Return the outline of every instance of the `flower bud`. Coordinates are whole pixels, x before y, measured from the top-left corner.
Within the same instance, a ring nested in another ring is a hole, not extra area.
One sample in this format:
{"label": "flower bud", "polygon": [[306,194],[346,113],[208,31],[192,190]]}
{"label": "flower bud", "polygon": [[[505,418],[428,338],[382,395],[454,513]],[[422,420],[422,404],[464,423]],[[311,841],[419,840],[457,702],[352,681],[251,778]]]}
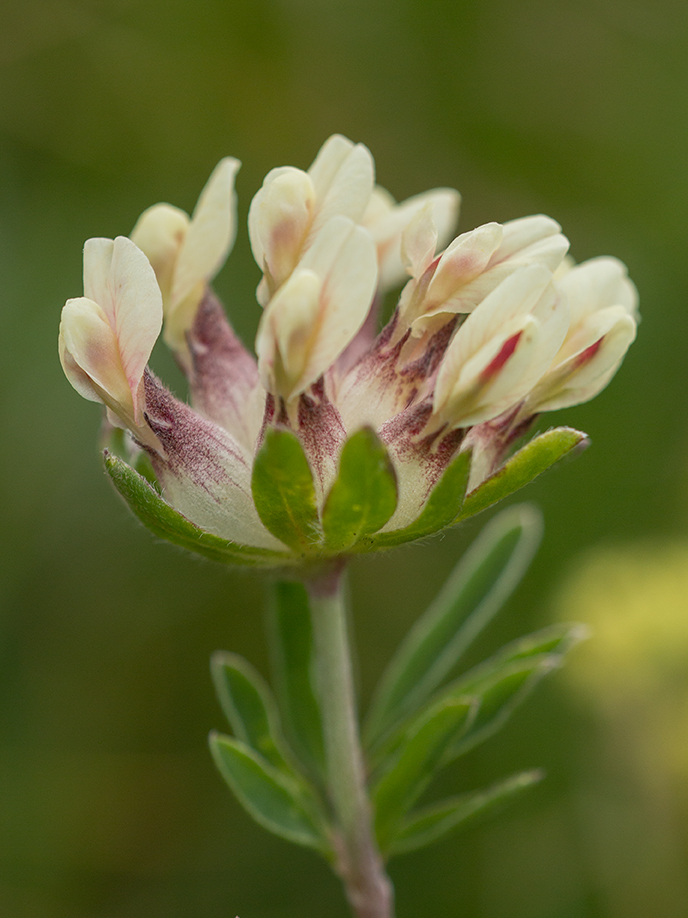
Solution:
{"label": "flower bud", "polygon": [[165,318],[164,340],[171,348],[181,354],[186,354],[186,337],[206,288],[223,265],[234,243],[236,232],[236,196],[234,190],[234,180],[240,165],[239,161],[227,156],[216,166],[201,194],[190,220],[183,210],[164,204],[155,205],[143,213],[131,233],[131,238],[148,257],[156,273],[162,293]]}
{"label": "flower bud", "polygon": [[162,299],[155,275],[145,255],[127,237],[118,237],[114,240],[97,238],[88,240],[84,249],[84,296],[66,301],[60,325],[59,348],[63,369],[73,387],[87,399],[105,404],[111,421],[118,426],[131,427],[144,441],[147,436],[143,412],[143,377],[145,368],[162,326]]}
{"label": "flower bud", "polygon": [[264,275],[257,292],[259,301],[264,307],[287,279],[313,243],[321,230],[333,216],[344,216],[357,223],[361,218],[372,192],[374,168],[370,152],[361,144],[356,145],[340,135],[333,135],[322,147],[308,172],[291,167],[272,169],[252,201],[249,213],[249,232],[253,254]]}
{"label": "flower bud", "polygon": [[493,418],[520,402],[545,372],[564,339],[568,325],[568,308],[565,300],[557,291],[552,281],[552,272],[542,265],[536,264],[519,269],[504,281],[480,304],[459,329],[446,351],[438,372],[433,401],[433,414],[427,430],[437,430],[445,424],[454,428],[480,424]]}
{"label": "flower bud", "polygon": [[351,341],[365,320],[375,289],[377,270],[374,244],[368,232],[345,217],[338,216],[331,219],[322,229],[292,275],[271,300],[262,316],[256,340],[256,350],[263,385],[271,392],[289,402],[303,392],[326,372]]}
{"label": "flower bud", "polygon": [[637,323],[637,290],[627,276],[625,266],[615,258],[601,257],[586,262],[567,271],[558,283],[568,300],[571,318],[568,333],[552,364],[528,398],[522,412],[536,413],[574,405],[591,399],[607,385],[617,370],[628,348],[635,338]]}
{"label": "flower bud", "polygon": [[[411,327],[413,336],[419,336],[436,327],[438,316],[470,313],[504,280],[521,267],[532,264],[543,264],[552,272],[558,267],[568,248],[568,242],[555,221],[545,216],[534,216],[512,221],[505,224],[490,223],[457,237],[437,259],[432,260],[412,240],[428,235],[428,228],[409,226],[403,245],[412,279],[402,293],[400,304],[400,318],[406,327]],[[417,218],[428,221],[426,213]]]}

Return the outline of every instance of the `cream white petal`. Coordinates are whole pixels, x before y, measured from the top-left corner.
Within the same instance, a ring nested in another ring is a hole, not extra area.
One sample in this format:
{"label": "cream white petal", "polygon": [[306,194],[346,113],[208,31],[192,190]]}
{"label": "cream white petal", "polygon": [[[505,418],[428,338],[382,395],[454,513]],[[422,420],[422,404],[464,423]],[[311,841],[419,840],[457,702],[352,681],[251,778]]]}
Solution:
{"label": "cream white petal", "polygon": [[[533,215],[506,222],[503,226],[504,232],[501,246],[495,254],[493,262],[497,263],[514,257],[529,258],[533,253],[548,254],[555,264],[549,264],[545,258],[538,256],[538,260],[543,261],[553,272],[568,249],[568,242],[561,234],[561,227],[555,220],[544,215]],[[561,255],[556,254],[563,248]]]}
{"label": "cream white petal", "polygon": [[334,216],[339,215],[348,217],[357,223],[362,218],[372,193],[374,182],[374,163],[369,150],[362,144],[355,144],[339,135],[335,135],[326,142],[308,171],[316,193],[317,209],[310,232],[309,244],[325,224]]}
{"label": "cream white petal", "polygon": [[[84,248],[84,279],[85,299],[97,304],[104,320],[109,326],[114,336],[121,366],[130,391],[136,419],[141,418],[136,394],[147,362],[162,325],[162,298],[153,270],[147,258],[129,238],[120,236],[113,240],[99,238],[88,240]],[[91,376],[90,370],[77,359],[82,367]],[[100,333],[97,339],[102,346],[104,338]],[[95,333],[99,327],[94,325],[92,329]]]}
{"label": "cream white petal", "polygon": [[612,305],[620,305],[631,315],[637,318],[638,295],[635,286],[628,277],[626,266],[617,259],[605,256],[592,259],[571,268],[559,282],[569,300],[571,311],[571,321],[573,328],[587,316],[596,311]]}
{"label": "cream white petal", "polygon": [[135,393],[162,327],[163,310],[161,293],[153,270],[147,258],[129,238],[120,236],[114,241],[110,282],[114,294],[115,316],[115,331],[122,363],[131,391]]}
{"label": "cream white petal", "polygon": [[404,268],[406,274],[410,274],[412,278],[418,279],[430,265],[436,252],[439,236],[437,226],[433,216],[431,204],[427,204],[417,210],[402,232],[400,242],[400,262]]}
{"label": "cream white petal", "polygon": [[62,311],[60,334],[63,350],[83,374],[87,376],[91,383],[90,387],[86,385],[81,374],[71,374],[72,362],[63,361],[64,371],[75,389],[91,400],[103,401],[103,394],[110,396],[112,402],[127,406],[133,415],[133,399],[120,357],[117,339],[105,313],[98,304],[87,298],[81,297],[68,300]]}
{"label": "cream white petal", "polygon": [[224,263],[234,243],[236,232],[236,195],[234,189],[235,177],[241,163],[232,157],[226,157],[216,166],[200,196],[179,254],[175,272],[172,294],[173,303],[183,301],[199,283],[211,281]]}
{"label": "cream white petal", "polygon": [[361,222],[371,233],[375,237],[374,228],[380,221],[384,221],[393,209],[397,207],[397,201],[388,190],[381,186],[376,184],[373,188],[368,204],[361,220]]}
{"label": "cream white petal", "polygon": [[636,322],[623,306],[611,306],[593,313],[578,329],[576,334],[567,339],[557,355],[553,364],[528,399],[527,411],[548,411],[581,403],[593,397],[607,385],[620,365],[626,352],[636,336]]}
{"label": "cream white petal", "polygon": [[318,332],[318,321],[321,304],[322,278],[311,270],[299,268],[290,277],[270,301],[261,318],[256,339],[256,350],[261,379],[267,390],[288,400],[305,389],[309,383],[303,384],[304,371],[312,344],[313,336]]}
{"label": "cream white petal", "polygon": [[114,247],[114,240],[106,238],[95,237],[87,240],[84,246],[83,255],[83,276],[84,296],[98,304],[105,313],[113,329],[116,325],[114,294],[111,284],[111,269]]}
{"label": "cream white petal", "polygon": [[303,259],[302,266],[311,269],[323,279],[320,322],[317,335],[313,343],[304,373],[304,387],[313,383],[331,366],[355,336],[367,317],[377,284],[377,263],[375,246],[369,233],[363,228],[342,217],[334,217],[323,229]]}
{"label": "cream white petal", "polygon": [[163,297],[165,308],[169,307],[177,260],[189,226],[189,217],[183,210],[165,203],[152,206],[142,213],[130,235],[130,239],[142,250],[149,260],[155,272]]}
{"label": "cream white petal", "polygon": [[377,209],[368,208],[362,222],[369,230],[377,246],[380,272],[379,285],[382,289],[388,289],[401,283],[406,278],[408,262],[403,253],[402,235],[421,210],[428,209],[435,228],[435,249],[444,247],[451,235],[457,220],[461,196],[453,189],[439,188],[414,196],[398,204],[394,204],[383,214]]}
{"label": "cream white petal", "polygon": [[546,371],[564,339],[568,325],[568,306],[551,282],[551,272],[539,264],[516,271],[472,313],[458,331],[446,352],[437,377],[433,402],[435,426],[447,422],[453,426],[466,426],[490,420],[523,399]]}
{"label": "cream white petal", "polygon": [[296,265],[312,220],[315,206],[315,191],[311,180],[307,173],[292,167],[281,167],[268,173],[261,188],[253,198],[249,211],[249,234],[254,258],[261,269],[268,269],[273,287],[279,287]]}
{"label": "cream white petal", "polygon": [[458,362],[463,363],[471,355],[477,352],[488,341],[500,335],[506,324],[529,313],[536,304],[551,281],[551,272],[541,265],[536,264],[519,269],[504,280],[466,319],[451,344],[447,356],[451,353]]}
{"label": "cream white petal", "polygon": [[445,308],[450,307],[454,296],[461,287],[469,283],[481,274],[490,262],[501,243],[503,235],[502,225],[495,223],[488,223],[458,237],[449,245],[441,257],[426,294],[427,312],[439,307]]}

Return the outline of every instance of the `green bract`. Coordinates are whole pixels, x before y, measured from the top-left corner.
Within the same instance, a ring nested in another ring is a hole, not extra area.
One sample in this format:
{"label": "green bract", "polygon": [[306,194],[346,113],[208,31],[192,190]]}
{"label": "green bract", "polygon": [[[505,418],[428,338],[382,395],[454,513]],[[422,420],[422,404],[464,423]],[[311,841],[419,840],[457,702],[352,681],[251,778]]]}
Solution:
{"label": "green bract", "polygon": [[584,433],[564,426],[538,435],[513,455],[502,467],[470,492],[466,491],[471,469],[471,451],[460,452],[451,462],[426,499],[416,520],[401,529],[384,530],[397,505],[397,484],[394,468],[385,446],[371,428],[364,428],[350,436],[342,448],[337,475],[319,509],[313,474],[298,437],[287,429],[268,429],[254,462],[251,486],[256,510],[265,528],[285,546],[283,550],[260,548],[224,539],[197,526],[167,503],[150,481],[119,458],[105,451],[105,467],[115,486],[137,517],[156,535],[190,551],[224,563],[263,568],[315,564],[338,557],[388,549],[433,534],[473,516],[523,487],[566,455],[588,443]]}

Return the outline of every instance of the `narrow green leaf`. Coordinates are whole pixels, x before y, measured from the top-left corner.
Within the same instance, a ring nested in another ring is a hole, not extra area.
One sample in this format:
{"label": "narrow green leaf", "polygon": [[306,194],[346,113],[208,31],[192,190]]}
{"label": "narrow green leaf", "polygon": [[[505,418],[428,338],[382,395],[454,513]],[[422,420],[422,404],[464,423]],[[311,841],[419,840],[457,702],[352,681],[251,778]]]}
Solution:
{"label": "narrow green leaf", "polygon": [[568,427],[562,427],[549,430],[531,440],[510,458],[503,467],[468,494],[461,511],[453,522],[457,523],[474,515],[510,495],[528,483],[577,447],[584,448],[588,443],[586,434]]}
{"label": "narrow green leaf", "polygon": [[225,540],[199,528],[170,506],[148,482],[122,460],[105,450],[104,455],[105,468],[117,490],[141,522],[157,536],[183,548],[219,562],[248,566],[274,567],[292,564],[294,560],[289,554],[247,546]]}
{"label": "narrow green leaf", "polygon": [[403,529],[377,534],[371,544],[376,548],[388,548],[431,535],[452,524],[460,512],[464,501],[470,472],[471,452],[466,451],[458,454],[449,466],[431,492],[419,517],[412,523]]}
{"label": "narrow green leaf", "polygon": [[433,706],[407,735],[393,763],[374,784],[371,791],[376,817],[376,831],[379,842],[383,850],[389,846],[403,817],[431,780],[445,756],[447,751],[467,729],[475,712],[475,703],[469,699],[450,699]]}
{"label": "narrow green leaf", "polygon": [[211,671],[220,703],[232,727],[235,736],[264,758],[270,764],[285,772],[292,772],[283,752],[286,746],[281,735],[275,702],[268,686],[251,664],[236,654],[219,651],[211,657]]}
{"label": "narrow green leaf", "polygon": [[344,551],[365,536],[377,532],[393,516],[397,503],[397,486],[395,472],[386,449],[372,428],[364,427],[348,439],[342,450],[337,478],[328,494],[323,511],[323,527],[327,548],[336,551]]}
{"label": "narrow green leaf", "polygon": [[480,686],[486,684],[488,680],[499,677],[510,664],[520,661],[524,662],[531,658],[547,656],[560,659],[574,647],[588,636],[588,629],[585,625],[575,624],[556,624],[518,639],[504,646],[491,657],[479,664],[456,680],[449,688],[454,694],[467,692],[472,693]]}
{"label": "narrow green leaf", "polygon": [[271,428],[266,431],[264,442],[255,459],[252,480],[252,493],[258,513],[263,523],[270,532],[287,545],[298,552],[307,552],[316,546],[320,537],[316,499],[312,473],[302,447],[297,437],[290,431]]}
{"label": "narrow green leaf", "polygon": [[302,584],[295,582],[276,582],[271,587],[268,622],[274,684],[285,732],[290,744],[303,764],[315,776],[324,774],[325,758],[320,709],[314,687],[313,641],[311,616],[307,592]]}
{"label": "narrow green leaf", "polygon": [[479,818],[492,814],[496,810],[509,803],[528,789],[541,781],[545,774],[539,770],[520,772],[484,790],[467,793],[415,811],[405,820],[389,850],[390,855],[410,852],[425,846]]}
{"label": "narrow green leaf", "polygon": [[480,632],[485,627],[518,584],[533,556],[541,535],[541,518],[533,508],[524,505],[506,509],[491,521],[461,560],[435,600],[410,631],[384,673],[376,693],[366,725],[366,740],[373,747],[390,727],[406,714],[422,705],[449,674],[461,656]]}
{"label": "narrow green leaf", "polygon": [[554,654],[544,654],[522,660],[518,659],[505,665],[499,673],[476,685],[462,684],[462,680],[458,680],[453,693],[462,697],[466,687],[480,702],[477,714],[469,728],[461,738],[447,750],[443,765],[464,754],[492,736],[505,724],[512,714],[527,698],[538,683],[549,673],[560,665],[561,657]]}
{"label": "narrow green leaf", "polygon": [[306,789],[295,784],[241,741],[227,736],[212,733],[210,737],[210,747],[218,769],[238,800],[255,821],[270,831],[290,841],[325,852],[328,846],[323,832],[318,826],[316,817],[317,805],[313,799],[309,799]]}
{"label": "narrow green leaf", "polygon": [[[488,738],[501,727],[515,709],[527,696],[544,675],[559,665],[564,655],[587,635],[587,630],[581,625],[555,625],[508,644],[491,657],[456,679],[437,694],[429,705],[452,699],[475,698],[479,704],[477,713],[461,742],[461,748],[452,749],[449,758],[454,758]],[[407,716],[374,750],[370,758],[371,767],[375,768],[404,744],[406,735],[424,715],[423,711]]]}

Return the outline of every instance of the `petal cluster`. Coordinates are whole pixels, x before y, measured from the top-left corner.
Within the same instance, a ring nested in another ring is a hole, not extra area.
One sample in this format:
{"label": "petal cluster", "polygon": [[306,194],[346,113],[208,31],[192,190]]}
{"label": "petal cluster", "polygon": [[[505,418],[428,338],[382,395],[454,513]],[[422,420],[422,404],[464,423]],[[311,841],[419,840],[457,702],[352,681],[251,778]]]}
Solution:
{"label": "petal cluster", "polygon": [[[369,546],[382,548],[457,520],[462,504],[483,507],[493,475],[511,461],[540,468],[532,444],[510,461],[509,457],[538,414],[587,401],[612,379],[637,331],[637,293],[621,262],[604,256],[576,266],[567,256],[568,241],[554,219],[540,215],[482,226],[452,238],[460,197],[453,189],[439,188],[398,203],[377,183],[369,149],[337,134],[328,140],[307,170],[287,166],[271,170],[249,206],[249,238],[262,276],[256,293],[262,311],[253,356],[236,336],[211,286],[237,235],[234,178],[240,163],[227,157],[215,168],[191,216],[166,203],[144,211],[129,238],[88,240],[84,252],[84,295],[65,303],[60,330],[60,356],[66,376],[80,395],[105,405],[110,422],[131,432],[132,455],[149,459],[162,492],[154,506],[210,539],[220,539],[231,557],[256,557],[276,563]],[[188,377],[190,406],[174,397],[147,366],[160,331]],[[379,328],[378,309],[387,291],[403,284],[398,304],[385,328]],[[303,532],[293,530],[299,518],[309,521]],[[579,441],[566,434],[567,450]]]}

